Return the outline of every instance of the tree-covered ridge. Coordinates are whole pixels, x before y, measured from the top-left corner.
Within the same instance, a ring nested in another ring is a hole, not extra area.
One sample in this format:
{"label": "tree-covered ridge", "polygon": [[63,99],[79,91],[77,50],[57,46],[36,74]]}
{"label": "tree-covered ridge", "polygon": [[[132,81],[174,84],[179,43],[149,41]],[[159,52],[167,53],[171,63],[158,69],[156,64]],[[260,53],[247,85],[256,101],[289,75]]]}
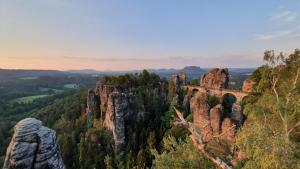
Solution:
{"label": "tree-covered ridge", "polygon": [[278,56],[272,51],[265,52],[264,59],[267,63],[256,70],[252,76],[256,81],[253,94],[244,100],[244,111],[247,115],[246,123],[239,133],[237,140],[237,146],[246,154],[247,158],[244,165],[244,168],[300,168],[300,150],[299,152],[300,140],[300,113],[300,50],[294,50],[296,51],[288,56],[284,56],[281,52]]}

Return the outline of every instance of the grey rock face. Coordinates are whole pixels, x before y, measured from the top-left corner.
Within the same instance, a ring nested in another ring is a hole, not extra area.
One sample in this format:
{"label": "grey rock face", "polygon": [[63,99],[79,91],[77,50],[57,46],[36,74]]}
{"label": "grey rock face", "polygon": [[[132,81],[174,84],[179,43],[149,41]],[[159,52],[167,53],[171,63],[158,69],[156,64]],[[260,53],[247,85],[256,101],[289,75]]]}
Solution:
{"label": "grey rock face", "polygon": [[65,169],[62,159],[59,145],[58,144],[55,131],[43,126],[42,125],[41,121],[37,120],[33,118],[27,118],[20,121],[15,127],[15,131],[11,142],[7,149],[6,158],[4,164],[3,169]]}

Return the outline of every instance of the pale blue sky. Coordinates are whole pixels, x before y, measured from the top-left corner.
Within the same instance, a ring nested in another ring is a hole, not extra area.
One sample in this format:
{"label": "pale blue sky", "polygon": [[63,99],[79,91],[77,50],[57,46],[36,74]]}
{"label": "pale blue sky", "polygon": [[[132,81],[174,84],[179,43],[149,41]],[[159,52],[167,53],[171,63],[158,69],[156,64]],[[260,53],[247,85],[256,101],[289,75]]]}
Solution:
{"label": "pale blue sky", "polygon": [[189,65],[195,65],[203,67],[254,67],[262,64],[262,55],[264,50],[271,49],[278,51],[291,52],[296,48],[300,48],[300,0],[254,0],[250,1],[232,0],[221,1],[213,0],[202,1],[198,0],[153,0],[149,1],[145,0],[80,0],[0,0],[0,68],[25,68],[48,69],[80,69],[91,68],[99,70],[121,70],[151,68],[179,68]]}

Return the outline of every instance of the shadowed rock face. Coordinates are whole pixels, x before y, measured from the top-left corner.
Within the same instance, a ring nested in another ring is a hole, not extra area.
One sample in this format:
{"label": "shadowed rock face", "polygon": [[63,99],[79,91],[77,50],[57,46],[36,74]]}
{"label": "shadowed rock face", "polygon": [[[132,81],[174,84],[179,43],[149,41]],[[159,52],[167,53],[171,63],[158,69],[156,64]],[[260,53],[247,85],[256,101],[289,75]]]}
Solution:
{"label": "shadowed rock face", "polygon": [[4,164],[3,169],[65,169],[62,159],[59,145],[58,144],[56,136],[55,131],[43,126],[42,125],[41,121],[37,120],[33,118],[27,118],[20,121],[15,127],[14,134],[9,146],[7,150],[6,157]]}
{"label": "shadowed rock face", "polygon": [[200,86],[203,87],[207,88],[220,89],[224,88],[226,89],[228,87],[229,77],[228,69],[226,68],[224,69],[216,68],[211,71],[203,75],[201,79],[201,83]]}
{"label": "shadowed rock face", "polygon": [[100,105],[99,96],[98,98],[96,94],[95,96],[95,92],[91,89],[88,90],[87,101],[87,106],[86,110],[88,123],[88,127],[92,127],[94,117],[95,118],[99,118],[100,116],[100,110],[99,103]]}
{"label": "shadowed rock face", "polygon": [[237,127],[241,127],[245,120],[245,116],[242,112],[242,109],[240,105],[236,103],[235,102],[232,106],[232,110],[230,114],[230,118],[234,121]]}
{"label": "shadowed rock face", "polygon": [[215,135],[221,134],[220,133],[221,125],[223,113],[223,108],[221,104],[219,104],[217,105],[211,109],[210,110],[210,124],[212,128],[214,136]]}

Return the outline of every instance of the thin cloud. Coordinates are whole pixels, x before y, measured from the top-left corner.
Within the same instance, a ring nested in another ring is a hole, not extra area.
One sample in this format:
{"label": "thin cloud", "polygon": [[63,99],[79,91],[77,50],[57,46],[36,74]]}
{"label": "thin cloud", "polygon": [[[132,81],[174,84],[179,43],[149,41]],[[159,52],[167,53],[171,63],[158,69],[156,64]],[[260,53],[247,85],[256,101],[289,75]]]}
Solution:
{"label": "thin cloud", "polygon": [[148,58],[128,57],[119,58],[115,57],[108,57],[104,58],[96,57],[85,57],[61,56],[59,57],[63,59],[76,60],[86,61],[103,62],[158,62],[156,63],[175,61],[189,61],[193,60],[199,57],[181,56],[174,56],[163,58]]}
{"label": "thin cloud", "polygon": [[289,22],[295,21],[296,17],[297,19],[298,13],[299,12],[287,11],[282,11],[282,12],[274,14],[271,16],[270,20],[274,21]]}
{"label": "thin cloud", "polygon": [[107,62],[120,62],[135,61],[139,61],[137,62],[141,61],[143,62],[146,61],[153,61],[156,59],[138,58],[117,58],[109,57],[105,58],[91,57],[81,57],[65,56],[61,56],[61,58],[66,59],[75,60],[90,61]]}
{"label": "thin cloud", "polygon": [[256,34],[255,37],[256,40],[269,40],[279,38],[289,38],[298,37],[298,36],[300,33],[300,25],[297,26],[297,27],[289,29],[276,31],[272,32],[268,34]]}

